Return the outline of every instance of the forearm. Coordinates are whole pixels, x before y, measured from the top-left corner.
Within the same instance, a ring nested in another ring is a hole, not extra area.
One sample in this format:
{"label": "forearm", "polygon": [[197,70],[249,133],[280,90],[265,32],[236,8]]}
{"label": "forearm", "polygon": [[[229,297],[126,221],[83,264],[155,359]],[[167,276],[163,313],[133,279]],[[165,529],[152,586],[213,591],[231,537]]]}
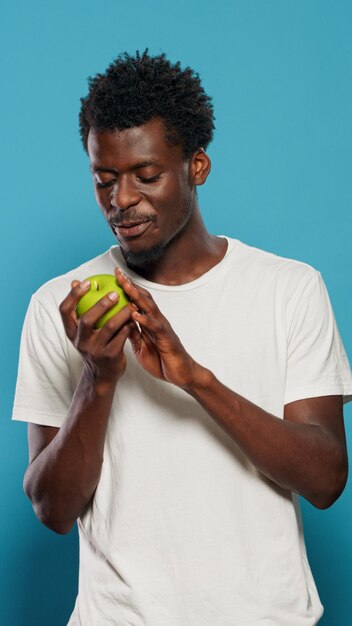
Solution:
{"label": "forearm", "polygon": [[327,508],[342,492],[346,479],[346,456],[337,441],[322,427],[314,424],[295,423],[274,416],[236,393],[218,381],[212,373],[204,368],[197,366],[194,382],[185,390],[196,399],[209,414],[232,438],[255,467],[267,477],[286,490],[293,491],[303,496],[318,508]]}
{"label": "forearm", "polygon": [[106,383],[94,379],[88,369],[84,368],[73,398],[67,418],[54,439],[34,460],[29,466],[26,473],[24,483],[25,490],[32,503],[37,516],[42,522],[53,530],[60,533],[68,532],[91,499],[99,480],[103,459],[106,431],[116,384],[112,382]]}

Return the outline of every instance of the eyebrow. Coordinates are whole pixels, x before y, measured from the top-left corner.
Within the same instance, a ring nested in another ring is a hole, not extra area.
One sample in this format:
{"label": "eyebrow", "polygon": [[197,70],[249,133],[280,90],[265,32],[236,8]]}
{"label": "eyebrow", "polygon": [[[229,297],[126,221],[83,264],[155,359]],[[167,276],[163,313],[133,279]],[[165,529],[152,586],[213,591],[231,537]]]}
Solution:
{"label": "eyebrow", "polygon": [[93,173],[99,172],[116,173],[115,170],[107,168],[97,167],[90,166],[90,171]]}
{"label": "eyebrow", "polygon": [[[136,163],[131,169],[136,170],[151,166],[156,164],[156,161],[151,160],[147,160],[145,161]],[[117,173],[117,171],[113,169],[108,168],[91,166],[89,170],[93,173],[103,172],[115,174]]]}

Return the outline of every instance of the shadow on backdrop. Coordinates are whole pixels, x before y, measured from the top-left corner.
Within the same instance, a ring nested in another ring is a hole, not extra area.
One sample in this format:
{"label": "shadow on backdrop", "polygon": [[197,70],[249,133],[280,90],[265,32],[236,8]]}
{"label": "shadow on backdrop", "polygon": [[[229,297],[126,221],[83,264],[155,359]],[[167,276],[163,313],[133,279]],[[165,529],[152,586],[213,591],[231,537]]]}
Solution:
{"label": "shadow on backdrop", "polygon": [[[76,527],[68,535],[62,536],[58,535],[47,529],[34,519],[33,524],[27,535],[24,529],[18,540],[9,572],[12,579],[7,581],[8,589],[16,590],[11,604],[11,615],[5,615],[1,626],[66,626],[74,606],[77,593],[78,569],[78,537]],[[18,578],[14,572],[19,572]]]}

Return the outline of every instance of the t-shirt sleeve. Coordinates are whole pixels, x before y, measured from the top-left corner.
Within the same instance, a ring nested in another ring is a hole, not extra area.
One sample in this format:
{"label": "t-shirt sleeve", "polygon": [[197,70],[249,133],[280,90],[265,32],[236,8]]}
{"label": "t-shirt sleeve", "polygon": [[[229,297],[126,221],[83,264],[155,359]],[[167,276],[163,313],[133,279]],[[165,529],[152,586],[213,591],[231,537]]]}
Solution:
{"label": "t-shirt sleeve", "polygon": [[40,302],[33,295],[26,314],[21,337],[18,371],[12,419],[36,423],[42,425],[60,427],[66,416],[73,396],[71,377],[66,354],[64,337],[60,337],[59,330],[47,312]]}
{"label": "t-shirt sleeve", "polygon": [[285,395],[285,404],[299,399],[329,395],[344,395],[344,402],[352,401],[352,378],[350,366],[346,354],[336,323],[327,290],[320,273],[313,269],[296,290],[293,297],[289,300],[286,311],[288,347]]}

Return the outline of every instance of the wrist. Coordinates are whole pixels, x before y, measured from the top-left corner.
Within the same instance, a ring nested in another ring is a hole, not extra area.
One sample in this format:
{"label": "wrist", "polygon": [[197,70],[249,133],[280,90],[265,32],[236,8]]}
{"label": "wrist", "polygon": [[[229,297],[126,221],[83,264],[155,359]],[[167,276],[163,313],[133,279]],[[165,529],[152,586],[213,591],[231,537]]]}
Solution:
{"label": "wrist", "polygon": [[194,362],[192,369],[192,376],[190,380],[187,384],[182,387],[185,391],[197,399],[198,394],[208,390],[212,383],[215,378],[214,374],[208,369],[204,367],[198,363]]}
{"label": "wrist", "polygon": [[118,381],[118,377],[104,374],[96,368],[85,362],[82,372],[82,378],[90,389],[94,389],[98,393],[104,393],[114,392]]}

